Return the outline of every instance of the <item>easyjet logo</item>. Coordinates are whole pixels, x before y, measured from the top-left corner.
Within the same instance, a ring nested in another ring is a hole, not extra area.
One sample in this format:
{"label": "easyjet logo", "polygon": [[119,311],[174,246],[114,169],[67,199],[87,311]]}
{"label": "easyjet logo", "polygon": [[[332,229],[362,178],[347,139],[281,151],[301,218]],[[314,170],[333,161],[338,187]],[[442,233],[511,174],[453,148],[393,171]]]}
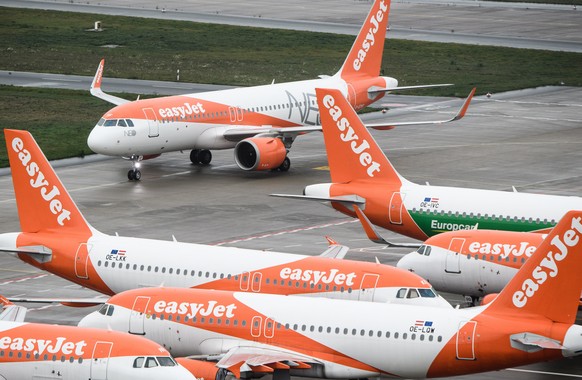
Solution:
{"label": "easyjet logo", "polygon": [[388,6],[382,1],[380,4],[380,8],[375,15],[370,18],[370,23],[371,25],[362,43],[361,47],[358,52],[356,57],[353,62],[353,66],[354,70],[359,71],[366,58],[367,54],[369,50],[375,43],[376,39],[376,35],[379,29],[379,24],[383,19],[388,8]]}
{"label": "easyjet logo", "polygon": [[354,285],[354,280],[357,275],[353,272],[348,274],[342,273],[337,269],[331,269],[329,272],[325,271],[295,269],[287,267],[280,270],[280,277],[283,279],[288,279],[296,281],[305,281],[317,285],[320,283],[352,286]]}
{"label": "easyjet logo", "polygon": [[64,220],[70,220],[71,212],[64,208],[62,203],[58,197],[61,195],[59,189],[54,185],[51,186],[46,179],[37,162],[32,160],[32,156],[28,150],[24,148],[24,142],[19,138],[14,138],[11,145],[13,150],[16,152],[21,163],[25,168],[28,175],[32,178],[29,183],[31,187],[39,190],[43,200],[47,202],[50,212],[55,215],[59,225],[64,226]]}
{"label": "easyjet logo", "polygon": [[183,106],[179,106],[170,108],[160,108],[158,111],[161,117],[165,118],[170,117],[180,117],[184,118],[187,115],[200,114],[206,112],[203,105],[199,102],[195,104],[186,103],[186,101]]}
{"label": "easyjet logo", "polygon": [[44,353],[69,355],[73,354],[77,356],[82,356],[84,353],[84,348],[88,345],[84,340],[76,342],[70,341],[64,337],[58,337],[53,344],[53,340],[47,340],[31,338],[25,339],[26,338],[17,337],[13,338],[8,336],[0,338],[0,350],[7,350],[31,352],[35,355],[41,355]]}
{"label": "easyjet logo", "polygon": [[380,171],[380,164],[374,161],[371,154],[368,151],[370,145],[367,140],[363,139],[361,142],[358,135],[354,131],[348,119],[342,116],[342,111],[339,107],[335,105],[335,98],[331,95],[326,95],[323,99],[324,107],[328,109],[329,115],[332,117],[341,133],[340,134],[341,140],[350,144],[351,151],[356,155],[359,156],[359,161],[362,166],[366,167],[368,177],[374,177],[374,173]]}
{"label": "easyjet logo", "polygon": [[558,263],[567,257],[570,248],[578,244],[582,230],[581,217],[571,219],[571,228],[564,232],[563,236],[556,235],[551,242],[552,246],[558,249],[556,253],[551,249],[536,267],[528,278],[523,281],[521,289],[513,293],[513,303],[516,307],[521,308],[525,306],[530,298],[532,298],[549,277],[556,277],[559,273],[559,268]]}
{"label": "easyjet logo", "polygon": [[536,248],[537,247],[532,245],[528,242],[522,242],[518,245],[514,244],[504,244],[498,243],[494,244],[487,242],[483,243],[479,242],[474,242],[470,244],[468,249],[470,253],[477,254],[487,254],[498,255],[502,258],[506,258],[511,255],[518,257],[524,255],[527,257],[531,257]]}
{"label": "easyjet logo", "polygon": [[205,303],[192,303],[184,302],[180,303],[173,301],[168,302],[161,300],[154,304],[154,311],[157,313],[163,313],[184,315],[190,318],[193,318],[198,315],[206,317],[208,316],[234,318],[234,310],[238,307],[233,303],[226,305],[222,305],[213,300]]}

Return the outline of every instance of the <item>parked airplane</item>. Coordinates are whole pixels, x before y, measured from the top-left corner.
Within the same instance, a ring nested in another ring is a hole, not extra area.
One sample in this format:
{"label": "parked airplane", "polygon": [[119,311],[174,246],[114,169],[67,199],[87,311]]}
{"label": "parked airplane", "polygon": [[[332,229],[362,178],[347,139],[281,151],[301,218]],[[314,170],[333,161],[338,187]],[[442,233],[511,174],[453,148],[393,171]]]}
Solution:
{"label": "parked airplane", "polygon": [[373,224],[419,240],[425,240],[430,236],[447,231],[479,229],[547,232],[566,211],[573,209],[582,209],[582,198],[578,197],[533,194],[460,188],[415,184],[407,180],[396,171],[352,108],[338,90],[316,89],[319,105],[323,111],[321,117],[332,183],[309,185],[304,190],[303,195],[272,194],[276,196],[331,202],[332,207],[345,214],[355,217],[354,205],[362,209]]}
{"label": "parked airplane", "polygon": [[284,379],[291,375],[321,378],[365,378],[381,376],[408,378],[440,377],[490,371],[582,354],[582,326],[575,324],[579,296],[582,288],[582,211],[570,211],[565,215],[540,246],[498,296],[485,306],[461,309],[449,309],[316,298],[190,289],[156,288],[131,290],[112,297],[102,308],[81,320],[80,326],[101,327],[141,334],[163,345],[176,356],[197,355],[197,359],[216,361],[214,376],[209,376],[208,362],[192,361],[190,367],[195,375],[197,367],[204,371],[206,379],[217,379],[229,372],[240,378],[272,372],[275,380]]}
{"label": "parked airplane", "polygon": [[125,333],[78,327],[28,323],[23,323],[21,318],[14,318],[13,310],[19,310],[16,315],[24,317],[23,307],[14,305],[2,298],[3,309],[0,315],[0,379],[5,380],[40,379],[54,379],[67,380],[90,379],[99,380],[154,379],[167,378],[185,380],[197,380],[194,376],[183,367],[175,362],[166,349],[145,338]]}
{"label": "parked airplane", "polygon": [[[420,277],[407,271],[382,264],[335,259],[344,257],[348,249],[333,242],[330,248],[318,257],[226,247],[112,236],[99,232],[86,221],[31,135],[27,131],[4,130],[22,232],[0,234],[0,251],[10,252],[25,262],[88,288],[110,295],[133,288],[159,285],[287,294],[319,295],[356,300],[434,304],[451,307],[446,301],[433,292],[430,285]],[[397,293],[404,288],[410,295]]]}
{"label": "parked airplane", "polygon": [[[340,90],[353,106],[358,110],[382,98],[389,91],[431,87],[440,85],[398,87],[398,81],[394,78],[380,76],[380,71],[390,5],[390,0],[376,0],[371,9],[341,69],[334,76],[322,76],[318,79],[209,92],[130,101],[104,93],[101,88],[104,60],[100,64],[91,88],[91,94],[116,105],[102,117],[92,131],[88,139],[88,145],[94,152],[106,155],[128,157],[133,163],[133,169],[128,172],[128,179],[140,180],[139,161],[156,157],[163,153],[175,151],[191,150],[190,159],[194,164],[208,165],[212,160],[211,149],[234,149],[235,162],[243,170],[290,170],[290,161],[287,155],[296,137],[307,132],[320,131],[318,106],[315,100],[315,87],[334,88]],[[438,123],[456,120],[463,115],[458,115],[449,120],[423,123],[370,124],[369,127],[380,127],[386,129],[400,125]]]}

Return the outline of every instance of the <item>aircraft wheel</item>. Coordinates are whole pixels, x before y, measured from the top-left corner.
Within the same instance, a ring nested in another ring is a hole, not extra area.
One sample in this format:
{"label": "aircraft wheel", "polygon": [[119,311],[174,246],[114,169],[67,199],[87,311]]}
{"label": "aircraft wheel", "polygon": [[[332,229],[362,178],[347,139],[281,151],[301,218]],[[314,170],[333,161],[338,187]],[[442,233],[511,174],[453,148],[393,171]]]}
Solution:
{"label": "aircraft wheel", "polygon": [[200,150],[198,149],[193,149],[190,154],[190,159],[193,164],[198,164],[200,161]]}
{"label": "aircraft wheel", "polygon": [[212,159],[212,155],[210,151],[208,150],[201,150],[199,154],[199,158],[200,162],[202,165],[209,165]]}
{"label": "aircraft wheel", "polygon": [[291,162],[290,164],[290,159],[287,157],[286,156],[284,160],[282,163],[279,167],[278,169],[282,172],[287,172],[290,168]]}
{"label": "aircraft wheel", "polygon": [[135,179],[134,174],[134,170],[129,170],[127,174],[128,180],[133,181]]}
{"label": "aircraft wheel", "polygon": [[134,178],[137,182],[138,181],[141,179],[141,171],[139,170],[134,170]]}

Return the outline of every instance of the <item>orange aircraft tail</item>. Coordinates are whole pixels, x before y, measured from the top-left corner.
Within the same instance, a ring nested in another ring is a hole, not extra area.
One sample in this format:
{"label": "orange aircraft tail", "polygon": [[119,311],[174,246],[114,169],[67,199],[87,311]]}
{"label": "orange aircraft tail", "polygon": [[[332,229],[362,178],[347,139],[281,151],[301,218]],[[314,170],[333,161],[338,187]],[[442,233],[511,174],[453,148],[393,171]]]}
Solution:
{"label": "orange aircraft tail", "polygon": [[22,232],[27,232],[31,233],[49,231],[60,232],[69,231],[88,232],[91,228],[80,212],[34,139],[30,133],[26,131],[4,129],[4,131],[12,175],[15,194]]}
{"label": "orange aircraft tail", "polygon": [[317,98],[332,182],[337,183],[345,183],[355,180],[380,179],[400,183],[404,180],[396,171],[348,102],[339,90],[325,89],[316,89]]}
{"label": "orange aircraft tail", "polygon": [[376,0],[353,45],[339,73],[342,79],[347,80],[358,76],[375,77],[380,76],[380,71],[390,8],[390,0]]}
{"label": "orange aircraft tail", "polygon": [[525,263],[514,277],[491,304],[486,313],[492,312],[513,314],[518,313],[525,313],[543,316],[555,322],[570,324],[575,322],[582,286],[582,277],[580,273],[582,269],[582,211],[569,211],[554,228],[530,258]]}

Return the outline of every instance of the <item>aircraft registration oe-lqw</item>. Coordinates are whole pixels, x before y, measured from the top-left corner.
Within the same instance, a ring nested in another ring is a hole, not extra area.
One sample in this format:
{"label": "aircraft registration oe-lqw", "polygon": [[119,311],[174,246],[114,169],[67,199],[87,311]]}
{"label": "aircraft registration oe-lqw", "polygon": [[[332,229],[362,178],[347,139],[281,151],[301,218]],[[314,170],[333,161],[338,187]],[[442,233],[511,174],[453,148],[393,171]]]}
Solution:
{"label": "aircraft registration oe-lqw", "polygon": [[0,251],[12,253],[25,262],[88,288],[110,295],[133,288],[159,285],[288,294],[318,295],[348,299],[384,302],[399,302],[450,306],[446,300],[436,294],[424,279],[408,271],[376,263],[342,260],[348,248],[334,243],[319,257],[225,247],[113,236],[100,233],[86,221],[31,135],[27,131],[4,130],[22,232],[0,234]]}
{"label": "aircraft registration oe-lqw", "polygon": [[[582,211],[569,211],[561,220],[531,257],[496,298],[486,305],[462,309],[421,307],[417,306],[290,296],[190,289],[155,288],[130,290],[112,297],[102,308],[81,320],[79,326],[109,328],[141,334],[163,345],[175,356],[198,355],[197,360],[186,366],[197,376],[204,374],[205,379],[222,379],[227,371],[239,378],[272,372],[275,380],[285,379],[290,375],[321,378],[364,378],[382,376],[409,378],[440,377],[489,371],[578,355],[582,354],[582,326],[574,324],[582,285]],[[213,374],[201,358],[216,362]],[[134,307],[138,303],[144,306],[138,310]]]}
{"label": "aircraft registration oe-lqw", "polygon": [[[394,78],[380,76],[380,71],[391,0],[376,0],[371,9],[341,69],[334,76],[322,76],[318,79],[209,92],[130,101],[104,93],[101,88],[104,61],[100,64],[91,88],[91,94],[117,105],[101,117],[88,139],[88,145],[94,152],[111,156],[121,156],[132,160],[134,168],[127,173],[130,180],[140,180],[139,161],[156,157],[163,153],[175,151],[191,150],[190,159],[193,163],[209,164],[212,158],[210,150],[234,148],[235,161],[239,167],[245,170],[290,170],[290,159],[286,156],[298,134],[321,130],[318,106],[315,100],[315,87],[334,88],[340,90],[353,106],[358,110],[382,98],[386,92],[431,86],[414,86],[398,87],[398,81]],[[415,123],[371,124],[367,126],[387,129],[400,125],[441,123],[460,119],[463,115],[459,114],[448,120]]]}
{"label": "aircraft registration oe-lqw", "polygon": [[182,366],[176,363],[167,350],[155,343],[142,337],[120,332],[78,327],[28,323],[22,322],[26,309],[12,304],[0,296],[0,303],[3,307],[0,316],[0,380],[41,379],[77,380],[82,379],[105,380],[148,379],[154,380],[165,378],[184,380],[197,380],[194,376]]}
{"label": "aircraft registration oe-lqw", "polygon": [[330,202],[333,208],[345,214],[356,217],[356,208],[361,209],[373,224],[416,239],[425,240],[430,236],[447,231],[478,229],[547,232],[565,212],[574,209],[582,209],[582,197],[533,194],[425,185],[418,185],[407,180],[396,171],[355,112],[339,91],[331,89],[316,89],[321,114],[321,118],[332,183],[316,184],[305,187],[302,195],[272,194],[276,196]]}

